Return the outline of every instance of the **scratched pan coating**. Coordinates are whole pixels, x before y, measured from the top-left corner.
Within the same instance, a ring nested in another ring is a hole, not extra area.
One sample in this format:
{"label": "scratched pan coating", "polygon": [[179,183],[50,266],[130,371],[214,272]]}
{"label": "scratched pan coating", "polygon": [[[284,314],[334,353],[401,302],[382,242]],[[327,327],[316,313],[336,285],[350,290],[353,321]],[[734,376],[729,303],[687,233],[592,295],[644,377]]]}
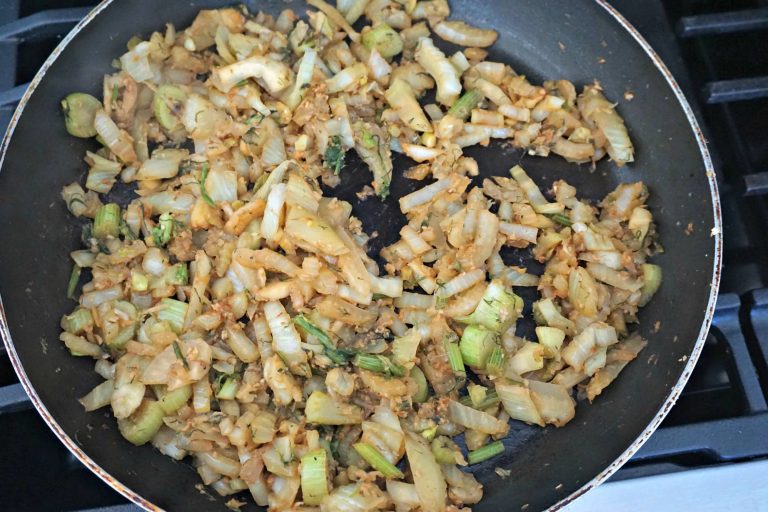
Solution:
{"label": "scratched pan coating", "polygon": [[[556,158],[539,159],[497,145],[467,150],[478,160],[483,176],[506,175],[511,166],[520,162],[537,182],[546,186],[561,177],[577,187],[580,195],[597,200],[621,182],[644,180],[651,192],[650,203],[666,252],[655,260],[665,269],[665,281],[652,303],[642,311],[640,329],[650,345],[593,404],[579,404],[575,419],[564,429],[512,426],[505,455],[472,468],[486,489],[477,511],[557,509],[604,480],[634,453],[667,413],[685,383],[701,350],[711,319],[718,285],[721,253],[720,212],[713,172],[704,144],[687,104],[663,64],[636,32],[602,0],[505,0],[478,2],[452,0],[453,18],[496,30],[501,34],[489,58],[506,62],[535,81],[566,78],[581,86],[599,79],[610,99],[619,101],[625,91],[634,91],[634,101],[620,101],[620,108],[637,148],[636,163],[620,169],[604,159],[594,172]],[[70,266],[67,254],[78,246],[79,225],[70,218],[58,194],[62,186],[84,176],[83,155],[94,143],[67,136],[59,111],[59,100],[72,90],[100,94],[102,77],[133,35],[148,35],[169,21],[182,28],[190,23],[200,8],[226,5],[232,2],[209,0],[116,0],[103,2],[62,43],[37,76],[19,108],[3,144],[4,156],[0,177],[0,289],[3,307],[0,331],[17,372],[40,413],[61,441],[95,473],[130,499],[150,510],[224,510],[224,500],[194,490],[200,478],[189,466],[160,455],[149,446],[134,447],[121,438],[109,413],[85,413],[76,400],[99,382],[90,359],[72,358],[58,340],[59,318],[74,305],[64,297]],[[394,175],[392,198],[383,203],[373,198],[360,201],[353,195],[372,177],[352,156],[335,193],[352,202],[367,231],[379,233],[371,245],[372,254],[396,238],[403,221],[395,199],[422,185]],[[286,7],[303,11],[302,1],[247,1],[249,8],[276,12]],[[503,481],[494,472],[496,466],[511,470],[511,476]],[[525,253],[509,252],[510,261],[528,261]],[[397,158],[395,170],[404,170],[408,162]]]}

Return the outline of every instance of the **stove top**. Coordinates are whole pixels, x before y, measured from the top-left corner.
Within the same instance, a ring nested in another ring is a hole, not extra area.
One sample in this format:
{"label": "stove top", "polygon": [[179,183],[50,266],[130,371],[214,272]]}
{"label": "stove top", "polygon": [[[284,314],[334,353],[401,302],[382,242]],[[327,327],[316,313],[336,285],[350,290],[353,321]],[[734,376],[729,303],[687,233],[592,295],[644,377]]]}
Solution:
{"label": "stove top", "polygon": [[[768,231],[768,145],[763,134],[768,133],[768,52],[759,50],[768,38],[768,0],[643,0],[612,0],[612,4],[648,39],[679,81],[704,128],[716,166],[723,207],[725,246],[721,291],[711,332],[697,367],[676,406],[643,448],[612,478],[612,482],[722,466],[768,458]],[[4,349],[0,346],[0,450],[0,492],[6,510],[127,512],[137,510],[78,462],[54,437],[30,404],[13,371]],[[93,6],[95,0],[3,0],[0,4],[0,129],[5,129],[24,90],[44,60],[62,38]]]}

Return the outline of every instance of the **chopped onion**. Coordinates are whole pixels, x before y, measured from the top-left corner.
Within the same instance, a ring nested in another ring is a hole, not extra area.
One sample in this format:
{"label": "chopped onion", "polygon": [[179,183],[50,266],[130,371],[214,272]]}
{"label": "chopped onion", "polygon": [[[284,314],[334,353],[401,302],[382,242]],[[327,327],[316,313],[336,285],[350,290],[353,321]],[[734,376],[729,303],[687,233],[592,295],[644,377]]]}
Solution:
{"label": "chopped onion", "polygon": [[316,60],[317,60],[317,51],[310,47],[304,48],[304,55],[300,61],[293,87],[291,89],[284,98],[286,104],[291,110],[295,110],[303,98],[305,88],[309,85],[311,81]]}
{"label": "chopped onion", "polygon": [[445,508],[447,493],[447,486],[439,466],[434,457],[431,450],[424,440],[419,436],[410,432],[405,432],[405,445],[409,464],[418,496],[420,500],[422,511],[427,512],[442,512]]}
{"label": "chopped onion", "polygon": [[371,51],[367,63],[371,76],[378,82],[385,83],[392,72],[392,68],[385,58],[374,48]]}
{"label": "chopped onion", "polygon": [[444,105],[452,105],[455,100],[459,97],[462,88],[459,80],[458,73],[451,63],[446,57],[444,53],[438,49],[430,38],[427,37],[420,40],[415,53],[415,57],[417,61],[435,80],[437,84],[437,93],[436,98],[438,102]]}
{"label": "chopped onion", "polygon": [[[403,122],[415,131],[424,132],[431,130],[431,124],[427,118],[417,100],[414,92],[408,83],[396,77],[385,93],[385,97],[387,101],[397,112]],[[406,144],[401,143],[407,154]]]}
{"label": "chopped onion", "polygon": [[80,298],[80,304],[86,308],[93,308],[110,301],[124,298],[122,287],[118,286],[114,286],[106,289],[83,293]]}
{"label": "chopped onion", "polygon": [[344,69],[326,81],[326,85],[328,93],[337,93],[353,86],[359,83],[367,77],[367,69],[364,63],[357,63]]}
{"label": "chopped onion", "polygon": [[462,21],[442,21],[433,26],[434,32],[443,39],[454,44],[469,47],[487,47],[493,45],[498,36],[497,32],[493,30],[481,29],[469,25]]}
{"label": "chopped onion", "polygon": [[633,279],[625,272],[620,272],[598,263],[587,263],[587,269],[594,278],[604,283],[620,289],[632,292],[640,290],[644,284],[641,281]]}
{"label": "chopped onion", "polygon": [[508,425],[504,422],[487,413],[464,405],[459,402],[451,400],[448,405],[449,416],[451,421],[470,429],[492,435],[504,435],[508,430]]}
{"label": "chopped onion", "polygon": [[416,207],[427,203],[435,198],[439,193],[454,187],[458,188],[466,178],[455,176],[443,178],[434,183],[405,196],[399,199],[400,208],[403,213],[407,213]]}
{"label": "chopped onion", "polygon": [[132,50],[126,53],[120,57],[121,68],[126,71],[137,82],[143,82],[154,78],[154,73],[149,62],[149,55],[153,48],[153,44],[148,41],[142,41],[135,45]]}
{"label": "chopped onion", "polygon": [[271,95],[276,96],[291,84],[293,77],[290,68],[283,63],[264,56],[253,56],[244,60],[222,67],[214,68],[211,77],[214,85],[223,92],[229,92],[237,83],[250,78],[254,78],[267,89]]}
{"label": "chopped onion", "polygon": [[135,177],[138,180],[148,180],[167,179],[175,177],[178,173],[181,160],[187,156],[187,152],[178,150],[164,150],[157,152],[149,159],[142,163]]}
{"label": "chopped onion", "polygon": [[106,146],[119,158],[126,163],[131,163],[137,161],[137,156],[130,137],[127,133],[119,128],[106,112],[100,110],[96,112],[94,119],[94,127]]}
{"label": "chopped onion", "polygon": [[522,240],[531,243],[536,243],[538,235],[538,228],[514,223],[501,222],[499,226],[499,231],[513,240]]}
{"label": "chopped onion", "polygon": [[125,383],[115,387],[110,400],[114,416],[119,419],[126,418],[130,416],[140,405],[144,397],[145,391],[145,385],[138,382]]}
{"label": "chopped onion", "polygon": [[83,406],[87,412],[90,412],[106,406],[110,405],[113,392],[114,392],[114,381],[110,379],[111,380],[106,380],[94,388],[86,395],[82,397],[79,401]]}
{"label": "chopped onion", "polygon": [[619,165],[634,161],[634,149],[623,120],[616,111],[614,105],[607,101],[598,87],[587,86],[579,97],[578,102],[579,109],[586,120],[594,124],[604,135],[608,143],[607,150],[612,159]]}
{"label": "chopped onion", "polygon": [[463,272],[449,281],[439,288],[437,294],[441,299],[445,299],[462,292],[466,290],[485,279],[485,271],[478,269],[467,272]]}
{"label": "chopped onion", "polygon": [[443,154],[443,150],[436,148],[431,148],[419,145],[405,143],[401,143],[402,150],[408,157],[417,162],[431,161]]}
{"label": "chopped onion", "polygon": [[530,380],[528,383],[531,397],[538,411],[542,418],[546,423],[561,427],[575,417],[575,409],[574,402],[568,393],[565,387],[555,384]]}
{"label": "chopped onion", "polygon": [[531,397],[530,391],[523,384],[498,380],[495,383],[495,388],[505,410],[510,418],[530,423],[536,424],[543,427],[545,424],[536,406]]}

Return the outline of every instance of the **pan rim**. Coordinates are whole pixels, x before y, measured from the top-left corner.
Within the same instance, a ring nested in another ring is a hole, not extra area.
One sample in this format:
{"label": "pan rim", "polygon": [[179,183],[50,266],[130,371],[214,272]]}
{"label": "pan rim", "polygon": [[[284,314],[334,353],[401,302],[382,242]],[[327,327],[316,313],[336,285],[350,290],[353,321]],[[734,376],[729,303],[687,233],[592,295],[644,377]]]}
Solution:
{"label": "pan rim", "polygon": [[[706,310],[699,334],[688,359],[676,383],[670,390],[660,409],[629,447],[616,458],[609,466],[588,482],[578,489],[548,508],[548,512],[558,511],[587,492],[603,483],[636,453],[658,427],[677,400],[692,372],[704,346],[713,318],[720,284],[723,242],[721,205],[714,167],[700,126],[681,88],[659,56],[642,35],[606,0],[592,0],[605,10],[635,41],[649,57],[658,71],[663,75],[683,111],[696,139],[709,186],[713,210],[713,226],[714,249],[711,285]],[[67,434],[50,413],[40,398],[26,374],[13,343],[2,300],[0,295],[0,334],[10,360],[24,390],[47,425],[71,453],[103,481],[133,503],[146,510],[152,512],[164,510],[124,485],[98,464]],[[4,162],[10,141],[20,118],[31,96],[51,66],[74,38],[115,0],[102,0],[66,35],[37,72],[15,110],[0,146],[0,171]]]}
{"label": "pan rim", "polygon": [[703,349],[714,315],[720,284],[723,242],[722,235],[722,217],[719,193],[714,166],[703,133],[688,101],[679,85],[664,62],[648,42],[633,25],[606,0],[594,0],[601,7],[628,32],[651,60],[657,69],[661,73],[672,90],[694,133],[704,165],[706,176],[710,189],[714,217],[711,235],[715,240],[711,286],[704,319],[697,340],[677,382],[670,390],[662,406],[646,427],[629,447],[621,454],[604,470],[591,480],[578,489],[548,508],[546,512],[554,512],[560,510],[587,492],[598,486],[609,478],[635,454],[657,429],[676,402],[689,379]]}
{"label": "pan rim", "polygon": [[[97,463],[68,435],[51,414],[35,390],[22,365],[11,336],[1,295],[0,296],[0,334],[10,360],[23,388],[46,424],[73,455],[100,479],[127,499],[148,512],[164,512],[164,509],[147,500],[114,477]],[[99,14],[115,0],[102,0],[63,38],[43,64],[30,83],[13,115],[0,147],[0,172],[5,161],[9,144],[19,120],[31,96],[52,65],[75,37]]]}

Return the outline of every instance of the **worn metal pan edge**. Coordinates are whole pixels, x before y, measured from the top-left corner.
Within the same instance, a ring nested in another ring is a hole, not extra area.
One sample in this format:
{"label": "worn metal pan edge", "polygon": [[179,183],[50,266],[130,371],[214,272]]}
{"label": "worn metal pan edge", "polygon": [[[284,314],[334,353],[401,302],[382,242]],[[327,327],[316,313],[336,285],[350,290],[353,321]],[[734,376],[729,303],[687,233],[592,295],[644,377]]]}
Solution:
{"label": "worn metal pan edge", "polygon": [[632,444],[603,471],[580,488],[548,509],[549,512],[560,510],[585,493],[603,483],[633,456],[650,437],[662,422],[678,399],[694,368],[703,348],[713,319],[720,282],[722,259],[722,218],[720,200],[714,167],[708,150],[706,141],[695,116],[679,85],[659,56],[641,34],[614,8],[605,0],[594,0],[605,10],[627,31],[648,56],[656,67],[662,74],[674,93],[695,135],[704,165],[710,189],[714,215],[712,235],[715,243],[711,287],[704,319],[696,342],[679,379],[671,389],[664,403],[657,414]]}
{"label": "worn metal pan edge", "polygon": [[[714,168],[702,132],[689,104],[677,82],[659,56],[637,30],[615,9],[605,0],[594,1],[619,23],[632,37],[648,56],[670,86],[696,137],[709,185],[714,215],[712,235],[715,241],[711,287],[704,319],[697,340],[678,381],[671,389],[663,405],[657,414],[631,445],[604,470],[583,486],[549,508],[550,512],[560,510],[585,493],[604,482],[635,454],[661,423],[677,400],[690,376],[703,348],[713,318],[720,281],[722,258],[722,221],[720,201]],[[162,511],[163,509],[145,499],[116,479],[89,457],[61,427],[48,411],[27,376],[13,344],[1,297],[0,298],[0,333],[13,367],[37,411],[52,431],[77,459],[106,483],[132,502],[148,511]],[[103,0],[65,36],[36,74],[16,109],[0,146],[0,170],[4,161],[11,137],[28,101],[52,64],[65,49],[73,38],[115,0]]]}

